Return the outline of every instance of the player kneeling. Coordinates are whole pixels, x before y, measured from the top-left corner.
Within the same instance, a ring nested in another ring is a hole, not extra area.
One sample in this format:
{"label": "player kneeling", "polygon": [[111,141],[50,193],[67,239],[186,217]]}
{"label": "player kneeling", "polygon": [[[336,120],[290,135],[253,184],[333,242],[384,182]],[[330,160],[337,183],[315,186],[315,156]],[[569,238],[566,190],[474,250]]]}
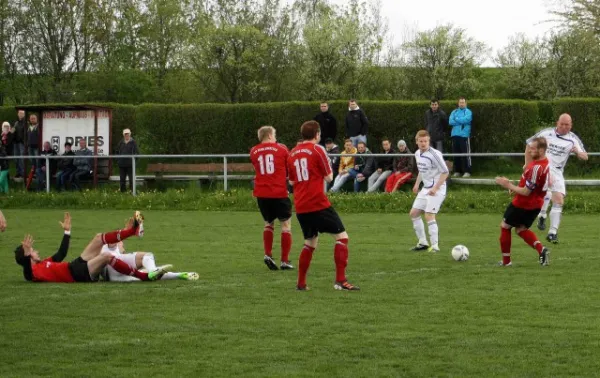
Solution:
{"label": "player kneeling", "polygon": [[33,249],[33,239],[31,235],[27,235],[20,246],[15,249],[15,260],[23,269],[23,275],[27,281],[40,282],[58,282],[62,283],[83,282],[96,282],[105,266],[110,265],[121,274],[133,276],[143,281],[160,279],[166,271],[159,269],[148,273],[130,268],[127,264],[108,253],[102,253],[103,244],[118,242],[132,236],[143,236],[143,217],[140,212],[136,210],[132,223],[132,227],[112,232],[96,235],[90,242],[79,257],[68,263],[63,261],[67,254],[69,248],[71,228],[71,215],[67,212],[64,216],[64,220],[60,223],[64,230],[64,235],[58,251],[52,256],[43,260],[39,256],[39,252]]}
{"label": "player kneeling", "polygon": [[496,177],[496,183],[514,193],[515,197],[506,209],[501,226],[500,244],[502,253],[502,260],[498,265],[503,266],[511,266],[511,228],[515,228],[518,235],[529,245],[538,251],[540,265],[549,265],[549,250],[542,245],[535,234],[529,229],[536,219],[541,210],[548,187],[550,166],[546,156],[547,144],[545,138],[540,137],[529,140],[528,152],[532,161],[526,167],[517,187],[504,177]]}
{"label": "player kneeling", "polygon": [[340,218],[332,206],[323,190],[324,180],[330,183],[333,179],[330,161],[324,148],[317,144],[320,139],[320,131],[319,124],[314,121],[307,121],[301,127],[301,133],[303,140],[291,151],[288,166],[290,181],[294,187],[294,202],[298,219],[304,235],[305,243],[299,258],[297,290],[307,290],[306,278],[313,254],[317,246],[319,233],[328,233],[333,235],[335,239],[334,258],[336,269],[336,281],[333,287],[338,290],[360,290],[357,286],[353,285],[346,280],[345,271],[348,261],[348,236]]}

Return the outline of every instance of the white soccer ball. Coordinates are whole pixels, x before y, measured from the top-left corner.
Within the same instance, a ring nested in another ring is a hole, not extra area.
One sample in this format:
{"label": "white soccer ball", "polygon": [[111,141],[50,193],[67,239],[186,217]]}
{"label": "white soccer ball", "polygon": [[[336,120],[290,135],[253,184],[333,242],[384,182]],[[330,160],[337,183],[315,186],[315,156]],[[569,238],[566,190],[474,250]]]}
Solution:
{"label": "white soccer ball", "polygon": [[454,247],[453,248],[451,252],[453,259],[457,261],[464,261],[468,260],[469,256],[470,256],[469,251],[467,247],[463,245],[458,245]]}

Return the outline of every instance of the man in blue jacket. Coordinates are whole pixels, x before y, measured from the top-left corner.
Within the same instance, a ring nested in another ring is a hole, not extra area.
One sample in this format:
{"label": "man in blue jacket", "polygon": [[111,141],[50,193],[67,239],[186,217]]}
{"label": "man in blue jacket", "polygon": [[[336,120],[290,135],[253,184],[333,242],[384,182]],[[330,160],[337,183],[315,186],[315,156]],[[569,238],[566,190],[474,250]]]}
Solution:
{"label": "man in blue jacket", "polygon": [[[452,144],[452,153],[471,153],[470,142],[472,115],[471,110],[467,108],[467,103],[465,97],[460,97],[458,104],[459,107],[452,112],[449,120],[449,124],[452,128],[451,134]],[[458,177],[462,174],[465,177],[471,177],[471,157],[460,157],[454,157],[454,177]]]}

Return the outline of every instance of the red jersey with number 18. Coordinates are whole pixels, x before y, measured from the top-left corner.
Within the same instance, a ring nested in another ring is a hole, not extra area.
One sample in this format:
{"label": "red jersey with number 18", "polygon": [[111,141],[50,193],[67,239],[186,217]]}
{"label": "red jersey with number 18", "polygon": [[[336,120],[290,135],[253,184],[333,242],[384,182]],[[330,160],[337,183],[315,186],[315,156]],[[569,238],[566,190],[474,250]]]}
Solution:
{"label": "red jersey with number 18", "polygon": [[294,203],[297,214],[316,212],[331,207],[331,205],[324,191],[324,181],[325,177],[332,173],[330,162],[326,152],[324,148],[317,144],[309,142],[305,142],[296,146],[291,152],[288,161],[288,168],[290,181],[294,182]]}
{"label": "red jersey with number 18", "polygon": [[253,195],[258,198],[288,198],[287,181],[287,163],[289,152],[285,145],[277,143],[261,143],[251,148],[250,157],[256,173],[254,187]]}
{"label": "red jersey with number 18", "polygon": [[512,202],[515,207],[528,210],[532,210],[541,209],[544,202],[544,198],[548,187],[549,175],[549,160],[546,157],[545,159],[532,161],[526,168],[521,178],[518,187],[526,187],[531,190],[530,196],[525,196],[518,194],[516,194]]}

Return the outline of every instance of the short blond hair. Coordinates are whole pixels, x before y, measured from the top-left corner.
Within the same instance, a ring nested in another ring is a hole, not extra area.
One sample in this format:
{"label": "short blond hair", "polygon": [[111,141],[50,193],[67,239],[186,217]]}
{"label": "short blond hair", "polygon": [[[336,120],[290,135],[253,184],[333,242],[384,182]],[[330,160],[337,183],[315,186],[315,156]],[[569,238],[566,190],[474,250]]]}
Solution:
{"label": "short blond hair", "polygon": [[415,137],[415,141],[416,141],[420,138],[426,137],[430,138],[430,134],[425,130],[419,130],[416,135]]}
{"label": "short blond hair", "polygon": [[266,140],[270,135],[274,135],[275,131],[275,128],[271,126],[263,126],[258,129],[258,138],[260,142],[262,142]]}
{"label": "short blond hair", "polygon": [[10,128],[11,126],[9,122],[5,121],[2,123],[2,128],[4,128],[6,126]]}

